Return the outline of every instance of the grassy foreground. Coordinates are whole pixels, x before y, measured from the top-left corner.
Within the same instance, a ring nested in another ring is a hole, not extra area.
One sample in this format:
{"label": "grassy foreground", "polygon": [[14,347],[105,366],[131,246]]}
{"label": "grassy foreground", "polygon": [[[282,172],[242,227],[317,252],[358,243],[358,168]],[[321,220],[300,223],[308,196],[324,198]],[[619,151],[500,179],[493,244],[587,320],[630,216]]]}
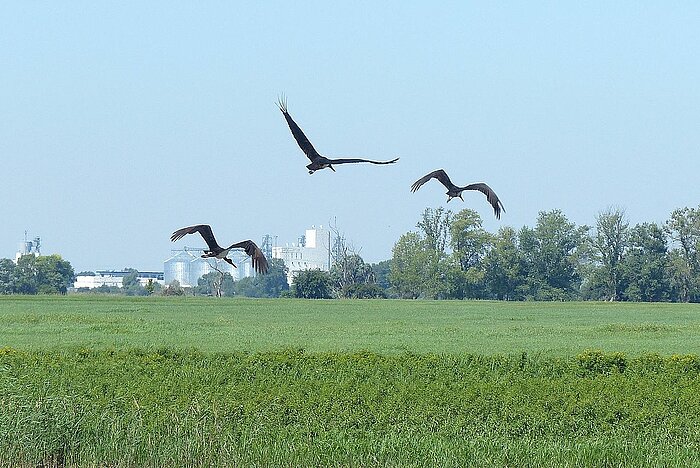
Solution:
{"label": "grassy foreground", "polygon": [[0,357],[0,465],[113,466],[316,466],[320,465],[457,466],[696,466],[700,463],[700,359],[692,357],[621,359],[620,355],[588,353],[573,359],[402,354],[388,357],[370,353],[319,353],[308,355],[299,351],[216,354],[158,351],[26,353],[6,349]]}
{"label": "grassy foreground", "polygon": [[0,298],[0,466],[320,466],[700,466],[700,307],[691,305],[628,304],[377,301],[273,301],[164,298]]}

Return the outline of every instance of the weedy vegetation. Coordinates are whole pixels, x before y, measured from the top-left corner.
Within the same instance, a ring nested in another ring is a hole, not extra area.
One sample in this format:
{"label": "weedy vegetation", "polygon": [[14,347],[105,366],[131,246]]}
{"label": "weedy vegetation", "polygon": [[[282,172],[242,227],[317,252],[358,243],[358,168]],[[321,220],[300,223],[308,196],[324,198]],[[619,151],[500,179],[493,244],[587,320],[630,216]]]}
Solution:
{"label": "weedy vegetation", "polygon": [[105,298],[21,298],[0,299],[0,402],[0,466],[320,466],[693,466],[700,465],[700,359],[697,354],[700,308],[691,305],[525,304],[478,302],[361,301],[266,301]]}

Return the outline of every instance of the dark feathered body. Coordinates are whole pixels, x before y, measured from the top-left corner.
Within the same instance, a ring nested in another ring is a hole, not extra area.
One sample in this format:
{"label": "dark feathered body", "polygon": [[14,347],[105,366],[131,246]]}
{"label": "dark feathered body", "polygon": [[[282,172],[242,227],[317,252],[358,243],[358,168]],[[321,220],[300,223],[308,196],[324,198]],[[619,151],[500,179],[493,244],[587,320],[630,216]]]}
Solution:
{"label": "dark feathered body", "polygon": [[433,178],[437,179],[447,188],[448,202],[453,198],[459,198],[463,200],[462,196],[462,192],[466,190],[476,190],[486,195],[488,201],[493,207],[496,218],[500,219],[501,211],[506,212],[496,193],[485,183],[475,183],[462,187],[457,186],[451,182],[450,178],[443,169],[438,169],[422,177],[412,184],[411,188],[411,192],[417,191],[424,183]]}
{"label": "dark feathered body", "polygon": [[359,163],[364,162],[374,164],[388,164],[395,163],[399,158],[387,161],[376,161],[356,158],[336,159],[330,159],[323,156],[318,153],[306,136],[287,111],[286,100],[280,99],[277,104],[285,119],[298,145],[302,150],[311,162],[306,166],[310,175],[316,171],[322,169],[329,168],[334,171],[333,164]]}
{"label": "dark feathered body", "polygon": [[209,225],[200,224],[179,229],[172,234],[170,239],[174,242],[188,234],[199,233],[207,244],[208,248],[204,252],[201,258],[215,258],[222,259],[234,267],[237,267],[227,256],[232,249],[243,249],[247,255],[251,257],[252,264],[256,272],[263,274],[268,272],[268,262],[264,255],[257,245],[251,240],[246,240],[235,243],[225,248],[221,247],[217,242]]}

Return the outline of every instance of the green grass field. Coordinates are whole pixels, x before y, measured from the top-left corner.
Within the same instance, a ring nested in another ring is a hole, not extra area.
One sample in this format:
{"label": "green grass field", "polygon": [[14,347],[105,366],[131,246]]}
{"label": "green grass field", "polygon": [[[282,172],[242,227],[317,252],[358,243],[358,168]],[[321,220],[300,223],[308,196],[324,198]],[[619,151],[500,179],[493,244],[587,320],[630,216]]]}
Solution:
{"label": "green grass field", "polygon": [[461,301],[323,301],[194,298],[56,297],[9,297],[0,297],[0,466],[534,466],[700,466],[700,306],[685,304],[525,303]]}
{"label": "green grass field", "polygon": [[590,347],[635,355],[650,352],[665,354],[700,354],[700,304],[598,303],[566,302],[553,303],[474,301],[311,300],[283,299],[144,298],[77,296],[58,297],[0,296],[0,346],[39,350],[84,347],[95,349],[141,347],[194,348],[206,352],[271,351],[287,348],[303,348],[310,352],[366,350],[384,354],[407,352],[418,353],[442,353],[511,354],[524,352],[557,356],[572,356]]}

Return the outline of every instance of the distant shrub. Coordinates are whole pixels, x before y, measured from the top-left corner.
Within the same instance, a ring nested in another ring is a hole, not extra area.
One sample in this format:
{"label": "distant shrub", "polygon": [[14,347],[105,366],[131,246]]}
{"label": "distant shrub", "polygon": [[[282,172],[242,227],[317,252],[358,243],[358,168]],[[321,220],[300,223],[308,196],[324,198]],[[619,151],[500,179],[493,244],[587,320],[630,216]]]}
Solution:
{"label": "distant shrub", "polygon": [[329,273],[318,269],[306,270],[300,272],[295,276],[292,287],[294,296],[298,298],[317,299],[331,298],[331,281]]}

